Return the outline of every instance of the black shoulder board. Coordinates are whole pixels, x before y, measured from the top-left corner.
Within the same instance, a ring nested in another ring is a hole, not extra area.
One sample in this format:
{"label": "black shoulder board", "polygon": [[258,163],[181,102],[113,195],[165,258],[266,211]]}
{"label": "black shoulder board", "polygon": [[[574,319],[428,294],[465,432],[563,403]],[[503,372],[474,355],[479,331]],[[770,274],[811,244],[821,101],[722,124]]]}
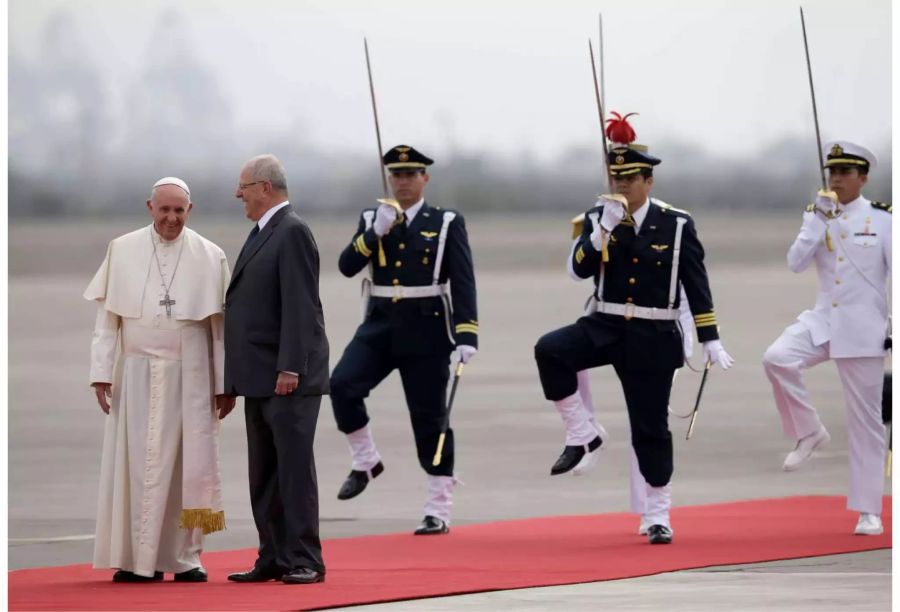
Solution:
{"label": "black shoulder board", "polygon": [[871,207],[885,211],[888,213],[892,213],[892,205],[886,203],[875,201],[871,201]]}

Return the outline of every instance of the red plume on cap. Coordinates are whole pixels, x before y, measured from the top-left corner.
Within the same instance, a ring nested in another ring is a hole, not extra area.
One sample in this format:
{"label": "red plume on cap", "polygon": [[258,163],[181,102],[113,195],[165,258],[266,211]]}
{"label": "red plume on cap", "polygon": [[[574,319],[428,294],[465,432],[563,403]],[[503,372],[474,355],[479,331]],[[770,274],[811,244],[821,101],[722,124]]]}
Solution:
{"label": "red plume on cap", "polygon": [[611,114],[615,118],[607,120],[608,125],[606,129],[606,135],[612,142],[626,145],[634,142],[636,135],[632,127],[627,121],[628,117],[639,113],[628,113],[623,117],[618,112],[612,111]]}

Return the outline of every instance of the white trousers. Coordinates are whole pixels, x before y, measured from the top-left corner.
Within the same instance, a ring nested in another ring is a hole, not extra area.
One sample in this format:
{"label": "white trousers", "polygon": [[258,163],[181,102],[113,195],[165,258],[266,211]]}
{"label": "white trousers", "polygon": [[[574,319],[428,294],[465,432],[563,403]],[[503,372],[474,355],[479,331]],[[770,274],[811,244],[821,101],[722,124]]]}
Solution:
{"label": "white trousers", "polygon": [[[885,428],[881,420],[881,405],[884,369],[884,357],[834,358],[842,384],[848,428],[849,480],[847,507],[851,510],[881,515],[886,449]],[[818,413],[810,402],[808,391],[802,379],[802,371],[829,360],[829,342],[815,347],[809,331],[804,324],[798,322],[788,327],[783,333],[766,351],[763,360],[764,369],[772,385],[776,405],[780,415],[785,435],[795,441],[814,433],[822,426]]]}

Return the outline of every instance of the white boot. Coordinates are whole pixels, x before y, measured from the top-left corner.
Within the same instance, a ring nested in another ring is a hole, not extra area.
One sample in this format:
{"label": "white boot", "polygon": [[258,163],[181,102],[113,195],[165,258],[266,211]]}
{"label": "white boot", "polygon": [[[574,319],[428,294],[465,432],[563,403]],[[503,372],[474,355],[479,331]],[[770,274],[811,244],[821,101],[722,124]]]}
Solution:
{"label": "white boot", "polygon": [[450,476],[439,476],[427,475],[428,494],[424,509],[425,516],[432,516],[437,518],[447,524],[449,524],[453,490],[456,483],[455,478]]}
{"label": "white boot", "polygon": [[587,410],[583,405],[581,396],[578,392],[561,400],[555,401],[554,404],[564,423],[566,431],[566,446],[582,446],[587,444],[597,437],[598,433]]}
{"label": "white boot", "polygon": [[814,451],[827,445],[830,440],[830,436],[824,426],[820,426],[819,430],[799,440],[796,445],[794,450],[788,454],[784,462],[783,467],[783,471],[792,471],[797,469],[810,458]]}
{"label": "white boot", "polygon": [[646,510],[642,516],[642,523],[647,523],[648,527],[651,525],[663,525],[667,527],[671,527],[670,522],[669,512],[671,505],[671,483],[661,487],[646,486]]}
{"label": "white boot", "polygon": [[880,515],[867,513],[861,513],[857,524],[854,531],[855,535],[879,535],[883,533],[883,527]]}
{"label": "white boot", "polygon": [[[376,448],[372,434],[368,425],[346,435],[350,449],[352,460],[352,470],[356,471],[369,472],[381,461],[381,457]],[[368,477],[372,478],[371,473]]]}

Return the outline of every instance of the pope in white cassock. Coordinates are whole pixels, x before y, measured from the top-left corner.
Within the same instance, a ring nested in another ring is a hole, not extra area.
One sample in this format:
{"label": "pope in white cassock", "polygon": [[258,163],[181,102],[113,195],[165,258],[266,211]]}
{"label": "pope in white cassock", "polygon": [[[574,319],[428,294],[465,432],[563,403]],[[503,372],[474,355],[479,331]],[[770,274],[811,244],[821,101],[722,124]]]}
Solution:
{"label": "pope in white cassock", "polygon": [[230,277],[226,256],[221,248],[184,226],[192,207],[188,186],[180,178],[166,177],[154,184],[147,206],[154,223],[111,241],[105,258],[83,296],[99,304],[92,343],[90,380],[102,410],[107,414],[102,457],[94,558],[94,568],[115,568],[114,582],[162,581],[164,572],[173,573],[177,582],[205,582],[208,577],[200,562],[203,535],[225,528],[217,453],[218,420],[232,411],[235,402],[224,395],[223,297]]}

